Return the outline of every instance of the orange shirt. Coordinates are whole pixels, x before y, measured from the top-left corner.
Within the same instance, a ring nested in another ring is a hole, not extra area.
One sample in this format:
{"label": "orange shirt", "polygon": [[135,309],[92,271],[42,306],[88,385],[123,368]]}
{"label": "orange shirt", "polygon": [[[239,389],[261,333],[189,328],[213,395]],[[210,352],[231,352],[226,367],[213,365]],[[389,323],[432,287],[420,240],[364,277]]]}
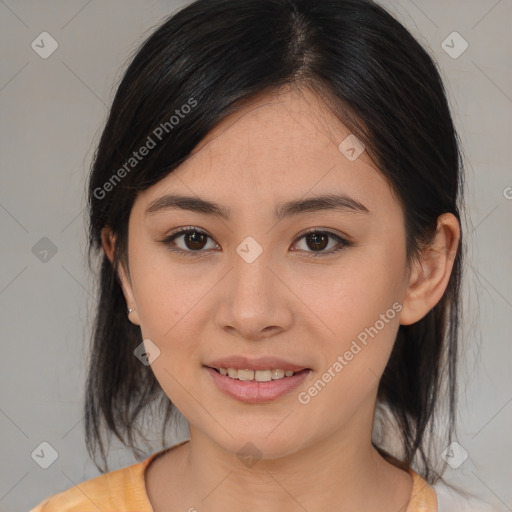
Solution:
{"label": "orange shirt", "polygon": [[[100,510],[104,512],[154,512],[146,492],[145,479],[145,470],[154,459],[168,450],[168,448],[151,455],[143,461],[124,468],[103,474],[79,484],[67,490],[47,498],[28,512],[96,512]],[[417,474],[411,470],[410,472],[413,479],[413,486],[410,501],[406,512],[437,512],[437,499],[435,490],[423,479]],[[172,447],[176,447],[189,440],[185,440]]]}

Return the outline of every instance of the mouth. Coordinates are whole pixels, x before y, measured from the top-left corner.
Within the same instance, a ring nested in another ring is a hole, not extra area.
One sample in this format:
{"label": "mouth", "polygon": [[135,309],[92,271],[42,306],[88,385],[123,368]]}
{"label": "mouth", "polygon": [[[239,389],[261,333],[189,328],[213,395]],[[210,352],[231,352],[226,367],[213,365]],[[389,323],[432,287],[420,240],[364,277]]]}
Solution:
{"label": "mouth", "polygon": [[248,381],[267,382],[289,378],[294,376],[303,372],[307,372],[311,369],[307,368],[298,371],[279,369],[266,369],[260,370],[229,368],[221,367],[217,368],[213,367],[206,367],[215,371],[222,376],[227,376],[228,378],[243,381]]}
{"label": "mouth", "polygon": [[203,366],[216,388],[224,394],[241,402],[252,404],[268,403],[290,393],[304,382],[313,371],[309,368],[293,370],[286,370],[276,368],[257,370],[242,368],[232,368]]}

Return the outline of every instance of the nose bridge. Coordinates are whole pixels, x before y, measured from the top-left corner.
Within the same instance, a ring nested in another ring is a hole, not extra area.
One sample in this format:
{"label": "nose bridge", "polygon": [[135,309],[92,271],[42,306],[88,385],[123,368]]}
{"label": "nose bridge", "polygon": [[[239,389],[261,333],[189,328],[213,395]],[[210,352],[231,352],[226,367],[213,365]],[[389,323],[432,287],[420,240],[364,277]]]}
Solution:
{"label": "nose bridge", "polygon": [[272,260],[271,248],[262,245],[251,237],[247,237],[236,249],[233,258],[228,291],[224,299],[220,320],[224,328],[228,327],[236,329],[242,337],[255,339],[262,336],[262,331],[271,327],[284,329],[291,316],[286,307],[287,300],[282,295],[283,290],[271,269],[276,266]]}
{"label": "nose bridge", "polygon": [[265,248],[252,237],[248,237],[236,248],[236,252],[233,256],[233,263],[232,288],[233,298],[239,304],[246,308],[252,304],[255,309],[260,308],[260,302],[264,302],[270,300],[270,291],[273,287],[271,281],[276,280],[268,267],[272,265],[271,258],[271,249],[268,247]]}

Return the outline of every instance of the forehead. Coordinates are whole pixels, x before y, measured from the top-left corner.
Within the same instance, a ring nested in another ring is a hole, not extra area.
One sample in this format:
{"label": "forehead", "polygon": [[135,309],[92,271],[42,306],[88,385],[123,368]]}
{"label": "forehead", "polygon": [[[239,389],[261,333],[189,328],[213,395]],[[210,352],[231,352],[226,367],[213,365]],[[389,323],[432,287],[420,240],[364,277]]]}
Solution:
{"label": "forehead", "polygon": [[[197,159],[200,154],[219,157],[223,155],[239,155],[241,149],[253,150],[246,156],[253,160],[277,160],[281,158],[300,159],[308,155],[316,156],[330,145],[337,150],[339,143],[350,134],[348,128],[338,119],[317,94],[306,88],[299,89],[282,88],[274,92],[262,95],[245,102],[241,110],[229,116],[219,123],[197,146],[192,153],[191,159]],[[270,152],[263,153],[259,148],[264,148]]]}
{"label": "forehead", "polygon": [[365,150],[357,159],[351,161],[341,152],[339,146],[351,133],[346,127],[314,92],[308,89],[282,89],[271,94],[262,95],[245,103],[243,108],[222,120],[195,148],[188,159],[166,177],[142,193],[140,199],[147,203],[162,193],[178,192],[216,199],[224,204],[243,202],[247,205],[263,201],[276,202],[308,195],[309,191],[316,193],[338,192],[351,194],[360,200],[369,193],[382,194],[382,188],[389,189],[388,184]]}

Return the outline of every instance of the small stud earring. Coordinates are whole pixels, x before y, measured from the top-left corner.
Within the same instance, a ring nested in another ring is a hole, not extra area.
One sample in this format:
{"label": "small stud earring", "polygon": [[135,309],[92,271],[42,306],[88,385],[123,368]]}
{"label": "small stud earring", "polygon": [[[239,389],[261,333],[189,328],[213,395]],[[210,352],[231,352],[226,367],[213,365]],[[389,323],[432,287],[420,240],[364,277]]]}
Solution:
{"label": "small stud earring", "polygon": [[133,308],[128,308],[128,310],[127,311],[129,315],[131,313],[135,310]]}

